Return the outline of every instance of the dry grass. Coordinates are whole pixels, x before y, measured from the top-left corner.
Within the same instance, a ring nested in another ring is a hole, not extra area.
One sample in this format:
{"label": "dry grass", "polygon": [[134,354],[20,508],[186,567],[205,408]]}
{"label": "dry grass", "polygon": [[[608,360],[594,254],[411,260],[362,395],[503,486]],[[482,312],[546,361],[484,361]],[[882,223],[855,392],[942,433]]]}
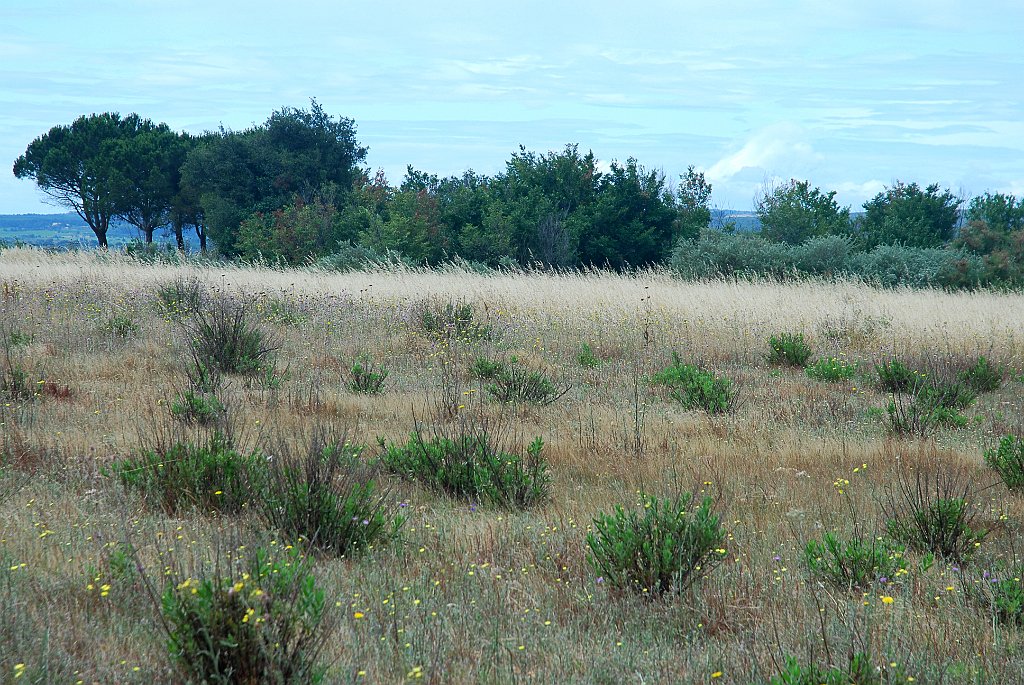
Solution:
{"label": "dry grass", "polygon": [[[276,367],[285,378],[275,387],[234,376],[222,394],[234,425],[249,445],[300,435],[318,422],[343,428],[363,442],[404,439],[417,421],[439,422],[443,388],[470,412],[503,423],[521,444],[541,434],[555,483],[551,503],[521,514],[442,499],[403,481],[391,482],[394,506],[408,502],[405,541],[352,560],[318,560],[315,572],[341,622],[330,648],[329,682],[522,682],[708,682],[765,682],[789,654],[808,660],[842,662],[850,650],[868,651],[878,665],[897,662],[920,682],[1023,682],[1020,630],[1001,625],[971,599],[957,572],[941,562],[897,586],[860,596],[840,594],[809,579],[800,559],[805,542],[828,528],[849,535],[854,521],[880,528],[880,502],[899,469],[962,471],[974,480],[981,517],[994,529],[969,574],[1020,548],[1024,504],[981,464],[981,448],[1024,424],[1020,381],[978,400],[966,431],[940,431],[926,441],[893,438],[884,425],[886,397],[861,380],[829,385],[764,364],[769,334],[802,330],[816,352],[870,365],[896,354],[923,364],[985,356],[1019,373],[1024,364],[1024,298],[1017,294],[880,291],[856,283],[679,282],[662,273],[489,275],[408,271],[338,274],[317,271],[147,265],[119,257],[13,249],[0,252],[0,333],[15,331],[29,340],[10,354],[45,390],[34,400],[4,400],[0,420],[0,683],[13,679],[16,664],[26,664],[21,682],[172,682],[157,614],[137,577],[111,574],[109,545],[130,539],[158,577],[161,551],[209,555],[219,539],[268,540],[252,519],[164,518],[104,474],[104,467],[175,430],[167,405],[185,385],[183,329],[158,310],[156,288],[192,276],[209,290],[252,297],[281,344]],[[714,494],[729,530],[728,561],[716,574],[682,595],[658,602],[614,595],[587,568],[585,532],[596,512],[634,503],[638,490],[661,495],[692,488]],[[741,395],[736,412],[714,417],[678,410],[648,385],[645,378],[670,362],[672,350],[734,379]],[[488,402],[467,369],[477,355],[510,358],[550,373],[573,389],[553,406],[506,408]],[[493,334],[482,340],[439,340],[424,333],[417,317],[425,301],[468,301]],[[345,370],[360,353],[387,364],[392,374],[382,396],[359,396],[346,390]],[[607,361],[596,369],[583,369],[575,360],[583,341]],[[104,325],[116,313],[130,318],[137,330],[123,338]]]}

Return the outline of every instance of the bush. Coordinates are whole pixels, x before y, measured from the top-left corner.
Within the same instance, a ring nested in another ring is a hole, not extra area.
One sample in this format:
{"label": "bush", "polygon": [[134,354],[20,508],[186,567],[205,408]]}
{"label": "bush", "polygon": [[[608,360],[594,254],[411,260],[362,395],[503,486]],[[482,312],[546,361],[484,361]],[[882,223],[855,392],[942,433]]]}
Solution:
{"label": "bush", "polygon": [[702,409],[710,414],[726,412],[732,408],[734,397],[731,380],[717,376],[696,366],[683,364],[677,353],[673,353],[673,365],[651,377],[651,384],[667,386],[669,397],[678,402],[686,409]]}
{"label": "bush", "polygon": [[557,387],[553,381],[540,371],[529,370],[515,365],[509,365],[500,370],[494,378],[494,382],[487,385],[485,390],[494,399],[507,404],[527,403],[542,406],[550,405],[567,393],[570,387]]}
{"label": "bush", "polygon": [[259,324],[259,320],[250,302],[234,302],[225,296],[211,300],[207,307],[195,311],[193,317],[186,325],[190,352],[198,364],[218,372],[250,374],[264,372],[269,365],[277,346]]}
{"label": "bush", "polygon": [[822,358],[806,368],[805,372],[807,376],[813,379],[830,382],[836,382],[852,378],[856,373],[857,369],[856,365],[841,359],[831,357],[829,358]]}
{"label": "bush", "polygon": [[620,589],[647,593],[662,594],[674,588],[684,589],[716,567],[725,553],[722,548],[725,538],[718,515],[712,513],[712,500],[707,496],[695,507],[693,494],[683,493],[674,498],[659,499],[641,494],[641,509],[627,512],[619,505],[612,516],[601,512],[593,521],[594,532],[587,534],[589,550],[588,561],[595,572],[612,586]]}
{"label": "bush", "polygon": [[383,463],[394,472],[423,483],[433,489],[454,497],[487,502],[507,508],[526,508],[546,499],[549,493],[551,481],[546,462],[542,457],[543,441],[538,437],[528,446],[525,457],[507,453],[494,444],[486,430],[464,430],[453,438],[437,435],[426,441],[420,431],[413,432],[407,444],[386,446],[381,439],[381,447],[385,450],[381,458]]}
{"label": "bush", "polygon": [[[507,372],[508,366],[504,362],[497,360],[492,360],[482,356],[474,359],[470,369],[470,376],[475,379],[482,380],[492,380]],[[510,362],[514,364],[518,361],[514,356]]]}
{"label": "bush", "polygon": [[910,391],[913,387],[922,381],[921,374],[908,368],[900,361],[895,358],[874,366],[877,379],[876,384],[880,389],[893,393],[901,393]]}
{"label": "bush", "polygon": [[812,354],[811,348],[805,343],[803,334],[782,333],[771,337],[768,342],[769,348],[768,363],[772,365],[780,365],[804,368]]}
{"label": "bush", "polygon": [[869,657],[862,653],[855,653],[850,656],[850,663],[845,667],[824,667],[813,664],[802,666],[796,657],[787,657],[785,667],[781,673],[768,681],[770,685],[880,685],[884,682],[907,682],[900,672],[887,680],[883,680],[882,673],[874,668]]}
{"label": "bush", "polygon": [[186,681],[218,684],[251,683],[301,684],[321,682],[326,668],[319,659],[330,632],[325,616],[325,594],[317,586],[308,562],[294,550],[275,558],[264,549],[257,549],[231,564],[195,578],[171,578],[163,591],[161,606],[171,660]]}
{"label": "bush", "polygon": [[983,356],[979,356],[974,365],[958,374],[958,378],[969,388],[977,393],[993,392],[1001,387],[1004,377],[1003,369],[994,366]]}
{"label": "bush", "polygon": [[128,314],[122,313],[114,314],[104,322],[102,326],[103,331],[111,335],[122,338],[127,338],[135,336],[138,332],[139,328],[135,322]]}
{"label": "bush", "polygon": [[888,519],[886,527],[891,538],[916,550],[933,554],[950,560],[961,561],[967,559],[988,533],[975,525],[975,514],[970,505],[970,487],[967,479],[955,474],[937,473],[931,480],[917,472],[912,483],[901,471],[895,485],[886,489],[887,498],[881,505]]}
{"label": "bush", "polygon": [[577,360],[580,366],[587,368],[596,368],[600,366],[604,363],[604,360],[596,356],[591,346],[587,343],[582,343],[580,347],[580,351],[577,356]]}
{"label": "bush", "polygon": [[822,541],[812,540],[807,543],[804,554],[805,562],[811,573],[841,590],[861,589],[866,591],[880,578],[895,578],[898,572],[904,569],[903,548],[870,536],[859,535],[844,541],[832,533],[824,533]]}
{"label": "bush", "polygon": [[488,338],[491,331],[490,327],[475,321],[473,307],[469,302],[448,300],[442,303],[428,301],[422,307],[420,314],[420,322],[425,332],[440,337],[478,340]]}
{"label": "bush", "polygon": [[973,594],[982,605],[988,608],[997,620],[1008,625],[1024,626],[1024,569],[1024,565],[1018,563],[1008,568],[1000,568],[993,572],[983,572],[973,590]]}
{"label": "bush", "polygon": [[1008,435],[1002,438],[997,448],[984,451],[984,460],[987,465],[995,470],[1009,489],[1015,490],[1024,488],[1024,440],[1012,435]]}
{"label": "bush", "polygon": [[265,470],[265,460],[258,454],[242,454],[232,448],[228,441],[216,433],[206,444],[201,446],[178,443],[165,451],[152,450],[115,463],[113,471],[125,488],[139,490],[146,500],[157,503],[168,513],[172,514],[195,509],[205,512],[231,513],[240,511],[258,495]]}
{"label": "bush", "polygon": [[181,320],[202,309],[206,297],[205,286],[195,277],[179,278],[168,284],[159,287],[156,292],[158,305],[164,315],[174,320]]}
{"label": "bush", "polygon": [[190,390],[185,392],[173,401],[171,405],[171,413],[174,418],[188,424],[210,425],[216,422],[226,414],[226,406],[213,394]]}
{"label": "bush", "polygon": [[284,443],[274,449],[274,457],[268,464],[269,475],[266,492],[260,499],[261,511],[268,523],[282,532],[287,539],[303,539],[316,549],[341,556],[360,552],[378,541],[385,542],[396,537],[405,519],[388,506],[383,496],[376,493],[375,481],[360,476],[357,461],[362,448],[351,446],[342,439],[333,439],[324,435],[314,435],[308,440],[303,454],[297,455]]}
{"label": "bush", "polygon": [[367,394],[378,394],[382,392],[385,383],[389,375],[389,370],[385,367],[375,364],[368,355],[361,355],[354,361],[350,370],[348,387],[353,392]]}
{"label": "bush", "polygon": [[975,401],[976,394],[961,382],[938,379],[926,380],[926,376],[920,375],[908,394],[893,394],[886,408],[891,430],[898,435],[912,434],[924,437],[935,427],[943,425],[959,428],[967,427],[968,419],[960,412]]}

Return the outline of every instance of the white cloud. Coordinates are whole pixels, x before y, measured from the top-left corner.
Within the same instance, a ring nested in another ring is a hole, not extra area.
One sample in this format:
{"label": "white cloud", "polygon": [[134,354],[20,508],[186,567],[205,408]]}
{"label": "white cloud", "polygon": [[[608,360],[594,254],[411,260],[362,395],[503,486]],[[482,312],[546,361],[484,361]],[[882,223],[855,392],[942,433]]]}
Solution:
{"label": "white cloud", "polygon": [[706,171],[707,178],[714,183],[726,181],[748,169],[759,169],[765,172],[777,171],[785,175],[795,176],[805,173],[809,164],[823,159],[805,139],[805,133],[798,127],[786,123],[761,130],[746,142],[739,150],[720,159]]}

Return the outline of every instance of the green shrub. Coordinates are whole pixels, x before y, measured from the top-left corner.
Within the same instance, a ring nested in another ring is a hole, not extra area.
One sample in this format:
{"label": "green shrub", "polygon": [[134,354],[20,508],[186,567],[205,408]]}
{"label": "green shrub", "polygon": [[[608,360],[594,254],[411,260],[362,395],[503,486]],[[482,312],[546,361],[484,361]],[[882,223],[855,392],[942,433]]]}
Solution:
{"label": "green shrub", "polygon": [[270,462],[267,488],[260,500],[261,511],[268,523],[283,533],[287,539],[303,539],[315,549],[340,556],[355,554],[378,542],[385,542],[395,537],[406,520],[377,493],[374,481],[360,476],[357,461],[362,449],[316,434],[310,439],[303,454],[296,455],[284,443],[274,450],[274,457]]}
{"label": "green shrub", "polygon": [[205,445],[193,445],[178,443],[165,450],[151,450],[115,463],[112,469],[125,488],[140,491],[145,499],[162,507],[164,511],[172,514],[195,509],[206,512],[234,513],[244,508],[259,494],[266,467],[265,459],[257,454],[242,454],[232,448],[225,438],[216,433]]}
{"label": "green shrub", "polygon": [[259,324],[259,320],[250,302],[234,302],[225,296],[210,301],[206,307],[195,311],[191,319],[185,324],[188,335],[188,343],[192,356],[200,365],[218,372],[250,374],[264,372],[271,364],[272,356],[277,346]]}
{"label": "green shrub", "polygon": [[728,379],[719,377],[696,366],[683,364],[677,353],[673,353],[673,364],[651,377],[651,384],[667,387],[669,397],[678,402],[686,409],[702,409],[710,414],[726,412],[732,408],[735,395],[732,389],[732,382]]}
{"label": "green shrub", "polygon": [[559,387],[549,378],[541,372],[527,369],[514,365],[509,365],[496,375],[493,383],[488,384],[485,388],[486,392],[494,399],[507,404],[527,403],[543,406],[552,404],[568,392],[569,387]]}
{"label": "green shrub", "polygon": [[867,590],[880,578],[895,578],[898,572],[904,569],[903,548],[871,536],[859,535],[847,540],[840,539],[833,533],[824,533],[822,541],[812,540],[807,543],[804,553],[805,563],[812,574],[842,590],[860,589]]}
{"label": "green shrub", "polygon": [[1015,490],[1024,488],[1024,440],[1012,435],[1008,435],[1003,437],[998,446],[984,452],[984,460],[987,465],[995,470],[1009,489]]}
{"label": "green shrub", "polygon": [[806,375],[812,379],[830,382],[836,382],[851,379],[856,373],[857,369],[856,365],[841,359],[832,357],[828,358],[822,358],[805,368]]}
{"label": "green shrub", "polygon": [[768,342],[769,352],[767,360],[770,365],[781,365],[795,367],[805,367],[812,354],[811,348],[806,344],[802,333],[782,333],[770,337]]}
{"label": "green shrub", "polygon": [[1009,625],[1024,626],[1024,565],[1018,564],[1005,568],[1000,568],[992,572],[983,572],[971,592],[982,605],[988,608],[994,617],[1001,622]]}
{"label": "green shrub", "polygon": [[951,560],[961,561],[970,557],[988,533],[975,523],[976,515],[970,504],[970,482],[961,475],[938,472],[932,479],[924,477],[918,470],[912,483],[902,472],[898,474],[896,483],[886,489],[887,498],[881,505],[888,519],[886,526],[889,537],[918,551],[930,553]]}
{"label": "green shrub", "polygon": [[224,416],[226,409],[225,405],[213,394],[190,390],[183,393],[172,402],[170,411],[174,418],[185,423],[193,423],[201,425],[211,425]]}
{"label": "green shrub", "polygon": [[577,361],[579,365],[585,368],[596,368],[600,366],[604,363],[604,360],[596,356],[591,346],[587,343],[582,343],[580,347],[580,351],[577,356]]}
{"label": "green shrub", "polygon": [[993,392],[1001,387],[1004,377],[1004,370],[991,364],[984,356],[979,356],[975,364],[968,369],[961,372],[958,377],[970,390],[979,393]]}
{"label": "green shrub", "polygon": [[546,462],[542,457],[543,441],[538,437],[529,445],[525,456],[510,454],[495,445],[487,431],[465,431],[451,438],[437,435],[426,441],[420,431],[412,433],[408,444],[387,446],[381,441],[384,452],[381,458],[384,465],[396,473],[421,482],[433,489],[454,497],[489,503],[508,508],[525,508],[548,498],[551,481]]}
{"label": "green shrub", "polygon": [[443,303],[433,302],[428,302],[424,304],[420,313],[420,322],[425,332],[440,337],[479,340],[489,338],[491,331],[490,327],[475,320],[473,307],[469,302],[449,300]]}
{"label": "green shrub", "polygon": [[923,379],[921,374],[908,368],[900,361],[894,358],[873,367],[877,378],[876,383],[879,389],[894,393],[908,392]]}
{"label": "green shrub", "polygon": [[[470,368],[470,376],[475,379],[482,380],[493,380],[508,372],[508,365],[500,360],[493,360],[481,356],[475,358]],[[512,356],[511,364],[517,363],[517,359]]]}
{"label": "green shrub", "polygon": [[722,548],[725,538],[718,515],[712,513],[712,499],[706,496],[697,506],[691,493],[684,493],[664,500],[641,494],[641,508],[627,512],[619,505],[611,515],[600,513],[593,521],[593,532],[587,535],[589,550],[588,561],[593,569],[603,580],[620,589],[657,594],[662,594],[674,588],[683,589],[714,569],[726,552]]}
{"label": "green shrub", "polygon": [[965,428],[969,420],[960,412],[975,401],[976,394],[965,385],[958,381],[926,379],[922,374],[910,390],[910,394],[893,394],[887,407],[890,429],[895,433],[901,435],[913,434],[923,437],[936,427],[943,425],[955,428]]}
{"label": "green shrub", "polygon": [[348,388],[353,392],[367,394],[380,394],[389,375],[389,371],[386,367],[374,363],[368,355],[360,355],[353,363],[350,370]]}
{"label": "green shrub", "polygon": [[901,673],[884,680],[881,672],[875,669],[867,655],[862,653],[855,653],[850,656],[850,663],[845,667],[825,667],[814,664],[803,665],[794,657],[787,657],[785,666],[781,673],[768,681],[769,685],[881,685],[885,682],[906,682]]}
{"label": "green shrub", "polygon": [[179,278],[168,284],[159,287],[156,292],[158,306],[161,312],[170,319],[181,320],[202,308],[206,297],[205,286],[195,277]]}
{"label": "green shrub", "polygon": [[103,323],[102,328],[105,332],[111,335],[122,338],[127,338],[135,336],[139,332],[139,327],[131,317],[125,313],[119,313],[111,316]]}
{"label": "green shrub", "polygon": [[325,619],[325,594],[317,585],[308,561],[300,556],[295,549],[276,557],[260,548],[244,554],[227,568],[219,568],[198,577],[172,577],[166,585],[161,600],[163,626],[167,633],[169,654],[183,681],[221,684],[252,683],[300,684],[321,682],[326,668],[320,657],[330,632],[330,625]]}

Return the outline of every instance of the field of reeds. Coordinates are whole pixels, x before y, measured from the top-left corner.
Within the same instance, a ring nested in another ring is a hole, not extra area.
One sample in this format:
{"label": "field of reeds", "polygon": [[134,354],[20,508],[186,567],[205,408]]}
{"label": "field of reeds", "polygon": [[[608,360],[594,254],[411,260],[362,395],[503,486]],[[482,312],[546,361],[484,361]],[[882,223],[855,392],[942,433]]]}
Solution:
{"label": "field of reeds", "polygon": [[15,248],[0,255],[0,683],[324,682],[853,683],[1024,683],[1024,445],[1008,436],[1024,436],[1024,296],[1017,293],[882,290],[854,282],[679,281],[664,273],[471,273],[459,270],[358,272],[148,264],[119,256]]}

